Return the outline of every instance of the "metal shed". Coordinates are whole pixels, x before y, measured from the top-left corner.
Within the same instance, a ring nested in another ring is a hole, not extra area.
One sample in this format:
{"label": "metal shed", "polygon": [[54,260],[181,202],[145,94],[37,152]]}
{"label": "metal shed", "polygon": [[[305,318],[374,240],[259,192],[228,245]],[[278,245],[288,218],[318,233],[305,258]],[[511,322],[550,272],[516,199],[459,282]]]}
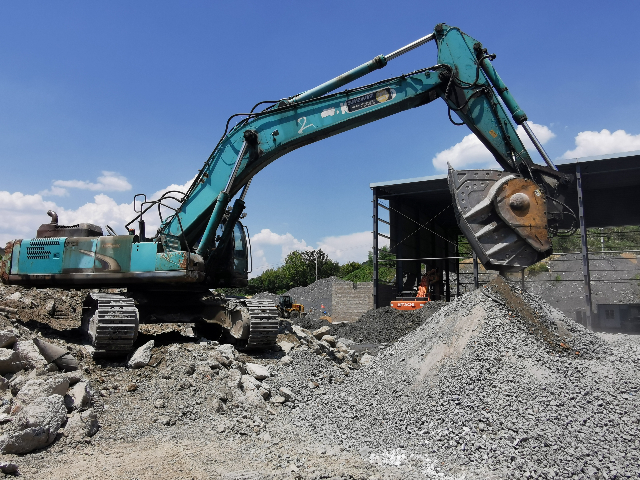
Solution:
{"label": "metal shed", "polygon": [[[410,288],[420,279],[421,268],[436,268],[441,274],[440,286],[442,298],[448,300],[458,293],[456,286],[452,286],[451,277],[458,279],[458,239],[461,234],[456,222],[446,176],[440,175],[374,183],[370,184],[373,195],[374,304],[377,308],[387,305],[388,298]],[[640,225],[640,208],[636,205],[640,199],[640,151],[581,158],[569,163],[558,165],[559,171],[574,175],[572,190],[574,194],[565,199],[567,205],[579,219],[583,248],[583,271],[585,282],[585,300],[592,312],[590,294],[588,256],[586,241],[586,228]],[[379,281],[379,237],[389,238],[391,252],[396,255],[396,280],[394,285],[383,286]],[[380,218],[381,209],[388,211],[388,220]]]}

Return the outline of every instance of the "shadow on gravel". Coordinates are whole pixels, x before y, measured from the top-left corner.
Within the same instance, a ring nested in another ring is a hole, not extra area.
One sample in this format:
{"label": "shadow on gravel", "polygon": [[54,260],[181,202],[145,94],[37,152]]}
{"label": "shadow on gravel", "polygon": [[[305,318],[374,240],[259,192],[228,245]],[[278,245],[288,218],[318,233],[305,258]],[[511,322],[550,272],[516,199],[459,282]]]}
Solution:
{"label": "shadow on gravel", "polygon": [[42,334],[42,336],[48,339],[57,339],[64,340],[65,342],[77,345],[82,345],[86,343],[82,329],[79,327],[61,330],[54,328],[47,323],[32,319],[27,321],[19,321],[23,326],[34,332],[38,332]]}
{"label": "shadow on gravel", "polygon": [[154,340],[156,347],[172,345],[173,344],[181,344],[198,342],[196,338],[184,335],[177,331],[166,332],[153,334],[139,332],[138,337],[133,347],[135,349],[141,346],[151,340]]}

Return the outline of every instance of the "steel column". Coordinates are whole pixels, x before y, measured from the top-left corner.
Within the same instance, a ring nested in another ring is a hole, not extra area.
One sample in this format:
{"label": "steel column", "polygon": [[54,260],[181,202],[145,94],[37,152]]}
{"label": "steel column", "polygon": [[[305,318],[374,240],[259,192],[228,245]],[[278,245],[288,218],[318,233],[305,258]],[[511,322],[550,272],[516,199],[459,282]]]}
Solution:
{"label": "steel column", "polygon": [[373,304],[375,309],[379,308],[378,283],[378,195],[377,188],[373,186],[373,249],[372,253],[373,267]]}
{"label": "steel column", "polygon": [[580,164],[577,162],[576,167],[577,193],[578,197],[579,217],[582,251],[583,271],[584,284],[585,302],[587,306],[587,328],[592,329],[592,318],[593,314],[590,281],[589,256],[585,223],[582,186],[582,180]]}
{"label": "steel column", "polygon": [[475,251],[473,251],[473,266],[474,284],[474,288],[477,289],[479,288],[479,273],[478,260],[477,255]]}
{"label": "steel column", "polygon": [[455,267],[456,279],[456,298],[460,298],[460,271],[459,267],[460,263],[459,246],[459,237],[457,234],[456,237],[455,249],[456,261]]}
{"label": "steel column", "polygon": [[448,247],[448,242],[444,241],[445,259],[445,294],[445,298],[448,303],[450,300],[450,285],[449,283],[450,279],[449,275],[450,271],[450,263]]}

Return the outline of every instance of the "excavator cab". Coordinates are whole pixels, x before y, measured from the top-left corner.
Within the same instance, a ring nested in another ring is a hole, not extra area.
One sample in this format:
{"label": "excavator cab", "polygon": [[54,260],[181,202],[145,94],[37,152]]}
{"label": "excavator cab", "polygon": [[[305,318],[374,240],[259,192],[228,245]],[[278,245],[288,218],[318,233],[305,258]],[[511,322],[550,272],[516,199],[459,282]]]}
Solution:
{"label": "excavator cab", "polygon": [[233,271],[234,277],[240,277],[246,279],[250,270],[249,266],[250,262],[250,258],[249,237],[243,224],[239,222],[237,222],[234,227],[233,251],[232,255],[233,259]]}

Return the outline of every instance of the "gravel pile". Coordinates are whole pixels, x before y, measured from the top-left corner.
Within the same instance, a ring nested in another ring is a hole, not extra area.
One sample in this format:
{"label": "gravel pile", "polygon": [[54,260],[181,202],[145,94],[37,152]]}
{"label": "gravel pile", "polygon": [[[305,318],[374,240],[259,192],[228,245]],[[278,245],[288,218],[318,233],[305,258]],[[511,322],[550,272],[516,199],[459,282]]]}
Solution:
{"label": "gravel pile", "polygon": [[491,478],[637,478],[640,474],[638,447],[640,411],[640,345],[627,342],[607,343],[535,297],[497,280],[490,287],[466,295],[435,313],[428,322],[380,353],[371,363],[355,372],[338,386],[329,385],[322,394],[311,388],[298,392],[306,402],[293,424],[331,442],[356,451],[376,465],[400,465],[428,476]]}
{"label": "gravel pile", "polygon": [[271,293],[272,292],[262,292],[252,296],[252,298],[259,299],[268,299],[272,300],[277,304],[279,299],[279,295]]}
{"label": "gravel pile", "polygon": [[392,343],[420,326],[436,312],[446,304],[445,302],[429,302],[423,308],[413,311],[400,311],[387,306],[377,310],[373,309],[364,314],[358,321],[351,323],[342,323],[331,325],[331,334],[339,338],[349,339],[357,343],[378,344],[385,344]]}
{"label": "gravel pile", "polygon": [[[336,277],[328,277],[330,278],[321,279],[305,287],[294,287],[285,294],[290,295],[293,303],[299,303],[304,305],[307,315],[300,319],[296,320],[296,323],[306,329],[315,329],[329,323],[319,319],[325,315],[330,316],[332,309],[332,287],[335,282],[346,282]],[[271,299],[277,303],[280,296],[269,292],[262,292],[253,296],[253,298],[266,299]]]}
{"label": "gravel pile", "polygon": [[[640,303],[640,282],[634,279],[640,278],[640,265],[636,254],[625,253],[614,256],[599,255],[590,253],[589,257],[590,265],[592,302],[595,310],[599,304]],[[582,268],[582,258],[580,254],[569,254],[553,258],[548,263],[550,271],[527,276],[526,289],[545,298],[549,304],[562,311],[568,316],[575,319],[575,312],[586,310],[584,298],[584,288]]]}
{"label": "gravel pile", "polygon": [[335,282],[346,282],[336,277],[330,277],[325,279],[321,279],[305,287],[295,287],[286,293],[292,297],[293,303],[302,303],[305,307],[305,312],[308,312],[306,320],[318,320],[321,316],[326,315],[322,312],[326,311],[328,316],[331,316],[332,306],[332,287]]}
{"label": "gravel pile", "polygon": [[[0,328],[11,329],[22,340],[40,335],[74,354],[79,361],[82,379],[92,391],[92,408],[101,429],[75,442],[64,435],[45,449],[22,456],[0,454],[0,462],[15,462],[23,478],[175,478],[292,479],[348,478],[362,480],[412,478],[484,479],[491,478],[635,478],[639,476],[640,369],[640,338],[626,335],[599,335],[591,333],[533,295],[498,280],[449,304],[433,303],[416,312],[397,312],[389,308],[367,313],[359,322],[310,331],[285,321],[275,349],[264,352],[246,352],[188,335],[185,329],[166,331],[154,328],[140,333],[139,345],[154,340],[142,368],[127,368],[127,359],[94,363],[78,335],[78,295],[55,290],[1,289],[0,304],[16,309],[16,319],[0,318]],[[376,357],[355,352],[340,337],[386,344]],[[69,310],[60,326],[46,308],[49,296]],[[59,372],[38,372],[37,378],[58,378]],[[11,389],[4,392],[5,405],[14,406]],[[316,298],[323,302],[319,285]]]}

